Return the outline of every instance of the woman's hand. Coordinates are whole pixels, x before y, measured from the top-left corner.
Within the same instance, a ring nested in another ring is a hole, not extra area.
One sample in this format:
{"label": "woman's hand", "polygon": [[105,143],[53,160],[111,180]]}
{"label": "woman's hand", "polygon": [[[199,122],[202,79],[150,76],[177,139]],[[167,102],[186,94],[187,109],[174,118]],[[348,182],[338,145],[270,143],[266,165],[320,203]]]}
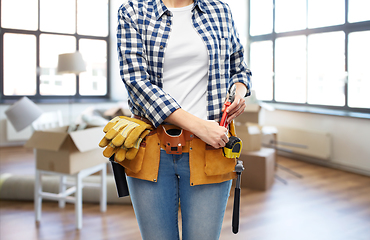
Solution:
{"label": "woman's hand", "polygon": [[[236,91],[234,100],[233,102],[227,109],[228,116],[227,121],[228,124],[234,119],[238,116],[242,114],[244,112],[246,105],[244,97],[246,93],[247,89],[245,85],[242,83],[235,83],[236,87]],[[225,109],[225,107],[223,107],[222,111],[226,110]]]}
{"label": "woman's hand", "polygon": [[192,132],[195,134],[195,135],[208,144],[216,148],[224,147],[229,140],[228,135],[227,137],[228,131],[225,127],[219,126],[219,124],[218,123],[214,121],[210,121],[202,120],[202,122],[199,127],[199,128]]}
{"label": "woman's hand", "polygon": [[[202,140],[208,144],[216,148],[224,147],[229,140],[227,135],[228,131],[225,127],[221,126],[215,121],[211,121],[203,120],[191,114],[180,108],[170,114],[165,121],[180,127],[193,133]],[[246,86],[242,83],[235,83],[236,88],[236,92],[234,102],[227,108],[228,114],[227,122],[229,123],[235,118],[244,112],[246,104],[245,103],[244,97],[246,94],[247,90]]]}
{"label": "woman's hand", "polygon": [[166,122],[173,124],[180,127],[193,133],[202,140],[206,143],[216,148],[224,147],[229,140],[227,135],[228,131],[225,127],[219,126],[218,122],[212,121],[203,120],[191,114],[180,108],[175,111],[168,117],[167,116]]}

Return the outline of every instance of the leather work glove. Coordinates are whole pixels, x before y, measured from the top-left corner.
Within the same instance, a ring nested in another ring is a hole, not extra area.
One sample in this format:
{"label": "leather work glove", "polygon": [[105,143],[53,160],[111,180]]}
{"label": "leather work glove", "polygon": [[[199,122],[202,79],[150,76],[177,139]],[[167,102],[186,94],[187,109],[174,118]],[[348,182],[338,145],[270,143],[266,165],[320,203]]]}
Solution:
{"label": "leather work glove", "polygon": [[106,133],[115,126],[117,122],[121,120],[124,117],[122,116],[117,116],[115,117],[108,122],[104,128],[103,131]]}
{"label": "leather work glove", "polygon": [[117,121],[113,122],[114,124],[114,125],[111,123],[115,118],[110,121],[104,128],[103,131],[106,132],[105,138],[109,140],[110,140],[117,136],[117,135],[120,131],[124,129],[130,124],[135,124],[136,126],[136,123],[130,121],[125,118],[120,116]]}
{"label": "leather work glove", "polygon": [[[120,146],[123,145],[128,148],[132,148],[134,141],[136,141],[140,135],[146,128],[146,126],[141,126],[134,122],[132,122],[128,124],[112,139],[112,143],[116,146]],[[112,130],[109,131],[112,132]]]}
{"label": "leather work glove", "polygon": [[103,151],[103,155],[108,158],[115,154],[115,159],[120,162],[124,160],[125,158],[130,159],[134,159],[139,149],[142,140],[153,129],[151,125],[144,122],[140,120],[123,116],[119,116],[114,118],[105,126],[103,130],[106,134],[100,142],[98,146],[107,148]]}
{"label": "leather work glove", "polygon": [[103,155],[108,158],[109,158],[119,150],[119,148],[115,146],[110,142],[106,147],[104,151],[103,150]]}
{"label": "leather work glove", "polygon": [[103,130],[106,134],[99,144],[100,147],[104,147],[108,145],[111,140],[116,147],[120,147],[123,143],[127,149],[133,147],[140,134],[146,130],[153,130],[152,126],[140,120],[123,116],[120,116],[113,119],[105,126]]}
{"label": "leather work glove", "polygon": [[[122,117],[124,116],[117,116],[108,122],[106,126],[104,127],[103,131],[106,133],[113,129],[115,126],[116,128],[118,127],[120,128],[126,126],[122,124],[125,123],[127,123],[128,124],[127,120]],[[104,147],[108,146],[109,142],[110,144],[111,137],[110,139],[107,135],[107,133],[100,142],[99,145],[99,146],[103,148]],[[114,130],[116,131],[120,130],[119,128],[118,130]],[[113,132],[112,133],[113,135]]]}
{"label": "leather work glove", "polygon": [[115,154],[115,160],[119,162],[123,161],[125,158],[129,160],[133,160],[136,156],[139,150],[140,145],[142,141],[150,132],[150,130],[145,130],[136,141],[133,147],[131,148],[126,148],[123,144]]}
{"label": "leather work glove", "polygon": [[136,155],[139,150],[140,145],[142,141],[150,132],[150,130],[145,130],[136,141],[133,147],[128,149],[127,154],[126,152],[126,157],[128,160],[132,160],[134,159]]}
{"label": "leather work glove", "polygon": [[115,154],[115,160],[119,162],[121,162],[126,158],[126,154],[128,149],[122,145]]}

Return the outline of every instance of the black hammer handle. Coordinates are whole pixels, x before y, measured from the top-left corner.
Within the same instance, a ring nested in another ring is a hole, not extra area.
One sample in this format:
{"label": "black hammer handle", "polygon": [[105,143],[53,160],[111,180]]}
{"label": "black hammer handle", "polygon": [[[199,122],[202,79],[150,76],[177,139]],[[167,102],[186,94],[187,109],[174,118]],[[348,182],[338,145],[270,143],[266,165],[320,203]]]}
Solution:
{"label": "black hammer handle", "polygon": [[112,168],[115,181],[116,185],[116,188],[118,195],[119,198],[124,197],[129,195],[129,192],[127,184],[125,172],[125,168],[121,165],[113,160],[115,155],[114,155],[109,158],[109,159],[112,165]]}
{"label": "black hammer handle", "polygon": [[238,165],[237,166],[237,176],[235,189],[234,198],[233,212],[232,223],[232,232],[235,234],[237,234],[239,229],[239,222],[240,204],[240,194],[241,188],[240,190],[241,178],[241,172],[243,169],[243,167],[241,163]]}
{"label": "black hammer handle", "polygon": [[239,220],[240,196],[240,188],[235,188],[234,201],[233,211],[232,226],[232,232],[235,234],[237,234],[239,229]]}

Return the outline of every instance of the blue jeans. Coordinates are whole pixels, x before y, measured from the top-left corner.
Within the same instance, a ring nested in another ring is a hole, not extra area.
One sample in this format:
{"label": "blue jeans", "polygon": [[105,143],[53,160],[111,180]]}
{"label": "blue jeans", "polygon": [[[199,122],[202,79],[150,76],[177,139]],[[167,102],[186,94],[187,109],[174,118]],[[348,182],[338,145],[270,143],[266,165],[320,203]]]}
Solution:
{"label": "blue jeans", "polygon": [[210,184],[194,186],[190,186],[189,154],[185,153],[178,155],[166,154],[165,150],[161,150],[161,154],[159,170],[157,182],[152,182],[129,177],[127,178],[131,199],[143,240],[175,240],[179,239],[178,217],[179,201],[181,206],[182,226],[182,240],[219,240],[225,210],[231,187],[231,180],[216,184]]}

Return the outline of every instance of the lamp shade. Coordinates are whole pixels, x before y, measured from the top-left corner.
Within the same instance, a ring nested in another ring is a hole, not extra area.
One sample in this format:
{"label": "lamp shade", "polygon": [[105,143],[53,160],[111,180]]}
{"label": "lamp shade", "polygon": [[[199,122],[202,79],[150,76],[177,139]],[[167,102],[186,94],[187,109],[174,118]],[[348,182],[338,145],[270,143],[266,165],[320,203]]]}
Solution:
{"label": "lamp shade", "polygon": [[5,112],[6,115],[9,120],[17,132],[21,131],[22,130],[32,124],[43,112],[37,105],[28,98],[27,97],[23,97],[8,108]]}
{"label": "lamp shade", "polygon": [[80,52],[76,51],[78,52],[61,54],[58,57],[58,61],[57,72],[58,74],[71,73],[78,74],[82,72],[86,71],[86,66],[84,61]]}

